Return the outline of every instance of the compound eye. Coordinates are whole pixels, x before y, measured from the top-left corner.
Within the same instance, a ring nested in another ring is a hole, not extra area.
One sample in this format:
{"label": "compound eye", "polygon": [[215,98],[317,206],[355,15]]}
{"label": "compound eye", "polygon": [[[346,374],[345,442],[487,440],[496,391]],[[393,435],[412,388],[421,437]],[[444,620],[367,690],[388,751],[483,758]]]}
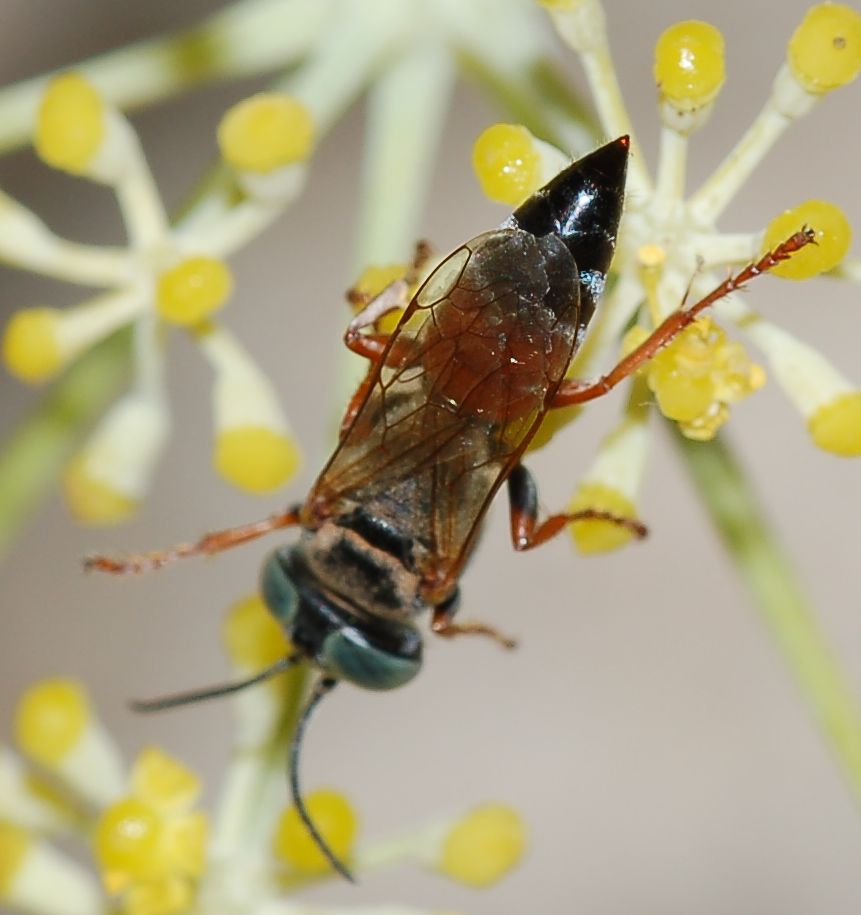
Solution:
{"label": "compound eye", "polygon": [[330,633],[324,641],[321,654],[324,665],[334,677],[348,680],[358,686],[372,690],[387,690],[396,688],[410,681],[418,672],[421,665],[420,640],[417,633],[412,633],[403,653],[397,653],[371,644],[356,628],[346,626]]}
{"label": "compound eye", "polygon": [[283,562],[279,552],[275,552],[269,556],[264,565],[261,574],[261,590],[263,598],[273,616],[289,635],[299,604],[299,594]]}

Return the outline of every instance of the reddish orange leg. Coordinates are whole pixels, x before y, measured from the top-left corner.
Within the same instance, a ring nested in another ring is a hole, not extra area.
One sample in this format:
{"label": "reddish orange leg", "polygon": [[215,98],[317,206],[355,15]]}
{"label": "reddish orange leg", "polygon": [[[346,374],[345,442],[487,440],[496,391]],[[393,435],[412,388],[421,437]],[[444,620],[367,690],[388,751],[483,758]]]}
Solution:
{"label": "reddish orange leg", "polygon": [[263,520],[240,526],[209,533],[195,543],[181,544],[166,550],[131,555],[119,558],[98,555],[86,558],[84,564],[86,570],[94,570],[114,574],[136,574],[157,569],[183,558],[202,555],[212,555],[242,544],[249,542],[273,531],[300,524],[300,510],[297,506]]}
{"label": "reddish orange leg", "polygon": [[409,303],[409,288],[416,283],[421,271],[431,256],[431,249],[427,241],[418,241],[416,247],[413,262],[406,276],[391,283],[376,296],[371,297],[355,288],[348,290],[347,299],[353,306],[361,308],[347,327],[344,337],[345,344],[352,351],[374,362],[378,361],[388,342],[388,334],[360,334],[361,330],[374,325],[387,314],[398,309],[404,309]]}
{"label": "reddish orange leg", "polygon": [[431,625],[432,632],[443,637],[451,638],[461,635],[483,635],[491,638],[506,649],[512,649],[516,647],[516,641],[504,635],[491,626],[475,622],[469,622],[458,624],[451,622],[455,610],[450,607],[442,606],[434,609]]}
{"label": "reddish orange leg", "polygon": [[513,545],[516,551],[524,551],[539,546],[558,534],[571,522],[581,520],[597,520],[610,522],[626,528],[638,538],[647,536],[647,528],[639,521],[618,516],[608,512],[591,509],[570,513],[555,514],[538,523],[538,494],[534,478],[522,464],[518,464],[509,475],[508,482],[511,534]]}
{"label": "reddish orange leg", "polygon": [[552,409],[583,403],[603,396],[636,371],[696,320],[700,313],[720,299],[742,287],[754,278],[766,272],[807,245],[814,243],[815,235],[813,230],[805,228],[788,239],[754,263],[747,266],[737,274],[728,278],[705,297],[687,309],[675,311],[660,324],[647,339],[616,365],[610,372],[594,382],[572,380],[564,381],[551,402]]}

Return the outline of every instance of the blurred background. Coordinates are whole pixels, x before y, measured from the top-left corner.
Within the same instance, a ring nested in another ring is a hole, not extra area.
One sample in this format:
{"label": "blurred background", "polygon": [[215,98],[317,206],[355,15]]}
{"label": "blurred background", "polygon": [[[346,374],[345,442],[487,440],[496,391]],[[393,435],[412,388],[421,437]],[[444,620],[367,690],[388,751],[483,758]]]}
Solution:
{"label": "blurred background", "polygon": [[[410,869],[367,877],[358,888],[334,885],[315,890],[314,899],[368,904],[382,899],[462,912],[725,913],[855,915],[861,890],[861,819],[809,713],[709,525],[691,483],[659,428],[642,505],[649,541],[600,558],[581,558],[564,536],[529,555],[512,554],[503,499],[491,513],[483,543],[463,582],[463,615],[489,621],[521,641],[511,655],[482,640],[429,641],[423,674],[403,690],[377,695],[342,687],[322,708],[305,745],[305,786],[338,786],[355,801],[367,836],[390,833],[440,812],[495,798],[512,803],[530,823],[529,857],[506,882],[486,892],[471,891]],[[301,476],[274,500],[238,494],[210,471],[209,369],[193,346],[176,334],[169,361],[175,432],[150,495],[136,521],[118,529],[81,529],[55,496],[31,519],[0,570],[0,732],[9,740],[14,701],[33,679],[61,673],[83,679],[129,756],[155,742],[203,773],[211,792],[225,763],[230,735],[229,706],[219,703],[143,719],[127,711],[126,700],[219,681],[226,674],[219,629],[227,606],[254,589],[259,563],[277,539],[142,578],[118,581],[83,575],[80,559],[89,552],[155,548],[254,518],[302,497],[326,455],[344,322],[362,131],[361,110],[354,110],[324,142],[313,160],[308,190],[275,226],[232,261],[238,286],[226,318],[275,381],[307,458]],[[728,432],[809,589],[825,628],[861,695],[860,466],[814,449],[794,408],[772,386],[734,410]],[[659,128],[651,72],[654,40],[674,20],[700,17],[720,27],[726,39],[727,81],[711,121],[692,141],[691,186],[709,175],[761,107],[806,3],[606,0],[610,34],[624,92],[647,158],[654,163]],[[840,203],[851,219],[861,217],[859,86],[836,92],[785,137],[720,223],[725,231],[755,230],[781,210],[813,196]],[[105,0],[1,0],[4,42],[0,83],[11,82],[135,40],[192,23],[221,4],[207,0],[118,4]],[[420,232],[443,251],[501,221],[506,212],[483,199],[469,165],[472,141],[485,126],[504,117],[477,89],[461,83],[447,126]],[[208,88],[133,115],[168,207],[175,208],[216,154],[214,129],[225,108],[266,83],[261,80]],[[859,288],[823,279],[798,284],[765,278],[748,294],[751,302],[824,352],[856,381],[861,380]],[[92,243],[120,243],[122,227],[109,192],[45,168],[28,149],[0,160],[0,185],[35,210],[61,235]],[[620,408],[620,398],[606,398],[529,461],[549,511],[563,507]],[[0,272],[0,321],[23,304],[72,304],[80,290],[3,268]],[[9,431],[36,395],[4,374],[0,379],[0,431]],[[586,89],[574,55],[559,49],[573,85]]]}

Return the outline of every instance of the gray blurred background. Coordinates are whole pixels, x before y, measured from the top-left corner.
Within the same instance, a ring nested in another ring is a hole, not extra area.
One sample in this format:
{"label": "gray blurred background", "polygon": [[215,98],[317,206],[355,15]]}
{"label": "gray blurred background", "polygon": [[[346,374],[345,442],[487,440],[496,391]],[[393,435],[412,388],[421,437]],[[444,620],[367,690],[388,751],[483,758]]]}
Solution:
{"label": "gray blurred background", "polygon": [[[343,688],[323,707],[306,743],[305,784],[340,786],[356,800],[367,836],[384,835],[437,813],[487,799],[505,799],[523,812],[531,834],[527,861],[505,883],[487,892],[472,892],[410,869],[369,877],[357,889],[332,885],[313,894],[322,901],[394,900],[473,913],[544,912],[802,915],[855,915],[861,890],[861,820],[810,716],[720,546],[672,449],[658,433],[641,508],[653,534],[646,543],[605,557],[581,559],[564,537],[529,555],[512,555],[504,504],[495,506],[478,556],[464,578],[464,614],[486,619],[521,638],[514,655],[481,640],[429,644],[423,676],[403,690],[380,696]],[[256,517],[303,494],[323,458],[344,322],[362,119],[356,110],[328,138],[313,161],[309,190],[276,226],[232,261],[239,285],[227,318],[275,380],[307,457],[304,473],[280,498],[259,500],[233,491],[210,472],[209,370],[189,343],[177,338],[169,358],[175,433],[144,510],[134,523],[116,530],[81,530],[55,497],[32,519],[1,569],[0,726],[7,740],[15,697],[35,678],[60,673],[84,678],[128,754],[155,741],[217,782],[229,748],[229,708],[219,704],[142,720],[127,712],[124,700],[218,681],[226,674],[218,634],[225,607],[252,589],[261,557],[275,544],[249,546],[208,562],[191,562],[149,578],[119,582],[81,574],[80,558],[89,551],[156,547]],[[729,431],[820,612],[822,623],[861,695],[861,615],[859,611],[859,465],[814,450],[794,410],[772,386],[736,410]],[[696,185],[713,169],[759,109],[806,3],[606,0],[611,36],[625,94],[648,158],[653,164],[658,130],[651,73],[653,42],[667,25],[682,18],[706,18],[726,34],[728,79],[713,119],[693,142],[690,181]],[[2,0],[2,84],[198,19],[221,4],[205,0],[129,4],[98,0]],[[856,222],[861,216],[857,147],[860,86],[839,91],[790,132],[721,222],[728,232],[759,228],[776,212],[815,195],[839,202]],[[499,116],[473,87],[463,86],[450,116],[421,233],[443,250],[500,221],[504,211],[481,198],[468,165],[472,140]],[[224,108],[261,85],[261,81],[201,91],[134,116],[168,205],[175,207],[215,154],[213,131]],[[861,381],[859,288],[824,280],[795,284],[765,279],[749,294],[752,302],[827,353],[844,371]],[[45,169],[28,150],[0,161],[1,186],[33,207],[56,231],[83,242],[119,242],[122,230],[109,193]],[[549,510],[563,506],[619,408],[608,398],[531,461]],[[3,269],[0,316],[28,303],[72,304],[78,289]],[[34,401],[32,392],[3,376],[0,427],[7,431]],[[573,83],[584,85],[574,58],[563,54]]]}

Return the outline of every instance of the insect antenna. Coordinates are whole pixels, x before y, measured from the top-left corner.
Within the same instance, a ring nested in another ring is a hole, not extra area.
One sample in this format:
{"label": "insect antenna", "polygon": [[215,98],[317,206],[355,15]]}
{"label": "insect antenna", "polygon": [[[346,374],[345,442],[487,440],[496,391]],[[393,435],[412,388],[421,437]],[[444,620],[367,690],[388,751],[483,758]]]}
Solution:
{"label": "insect antenna", "polygon": [[356,882],[352,874],[333,852],[311,819],[301,795],[299,783],[298,768],[299,755],[307,724],[313,712],[323,697],[329,693],[337,683],[336,679],[325,677],[317,681],[310,697],[297,722],[289,750],[289,782],[293,802],[302,821],[320,851],[338,873],[352,883]]}
{"label": "insect antenna", "polygon": [[280,659],[272,665],[246,679],[159,697],[148,700],[130,700],[129,705],[133,711],[141,713],[152,713],[188,705],[232,694],[265,681],[293,667],[303,658],[298,652]]}

